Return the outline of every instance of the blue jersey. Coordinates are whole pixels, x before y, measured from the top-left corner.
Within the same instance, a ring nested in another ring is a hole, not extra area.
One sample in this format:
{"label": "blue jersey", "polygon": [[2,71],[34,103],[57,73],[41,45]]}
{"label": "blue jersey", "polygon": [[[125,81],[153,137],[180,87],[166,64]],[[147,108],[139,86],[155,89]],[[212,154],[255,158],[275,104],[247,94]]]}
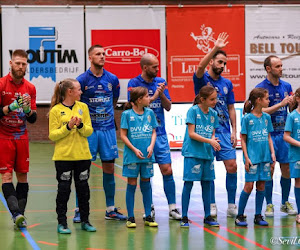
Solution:
{"label": "blue jersey", "polygon": [[213,150],[212,146],[207,143],[201,142],[191,139],[188,133],[188,124],[192,124],[195,125],[195,132],[201,136],[207,138],[212,138],[213,132],[218,124],[218,116],[216,111],[209,107],[209,111],[207,114],[203,113],[198,105],[194,105],[188,110],[187,114],[186,123],[187,125],[183,144],[182,151],[182,155],[186,157],[191,157],[209,160],[214,160]]}
{"label": "blue jersey", "polygon": [[217,111],[219,118],[219,124],[221,125],[216,128],[216,133],[230,133],[230,127],[229,118],[228,105],[236,103],[235,102],[235,101],[232,82],[228,79],[225,78],[221,76],[216,80],[212,79],[208,72],[205,72],[203,76],[201,78],[197,78],[196,74],[193,75],[194,87],[195,95],[199,94],[199,90],[204,86],[209,85],[213,86],[216,90],[217,91],[218,101],[214,109]]}
{"label": "blue jersey", "polygon": [[[279,103],[287,96],[292,94],[292,88],[290,84],[286,82],[279,79],[279,85],[275,86],[266,78],[265,80],[257,85],[256,88],[259,87],[267,89],[269,93],[269,97],[270,101],[269,105],[270,107]],[[285,123],[287,116],[287,106],[281,108],[275,112],[271,114],[271,118],[274,130],[271,134],[274,135],[285,132],[284,131]]]}
{"label": "blue jersey", "polygon": [[120,87],[118,78],[113,74],[103,69],[103,73],[101,77],[97,77],[89,70],[77,77],[77,79],[81,85],[81,89],[83,93],[80,100],[88,105],[92,123],[93,128],[96,130],[107,130],[115,128],[114,118],[114,114],[113,99],[118,98],[120,93]]}
{"label": "blue jersey", "polygon": [[151,158],[147,158],[148,152],[147,154],[147,149],[151,143],[152,134],[152,130],[156,128],[157,124],[154,112],[148,108],[144,108],[144,112],[142,115],[136,114],[132,108],[123,112],[121,118],[121,129],[127,129],[127,136],[132,145],[138,149],[142,152],[145,159],[140,159],[136,156],[132,150],[131,150],[125,145],[124,149],[123,164],[125,165],[133,163],[155,162],[154,155],[153,153]]}
{"label": "blue jersey", "polygon": [[264,162],[271,162],[271,155],[268,138],[269,133],[273,131],[272,123],[271,122],[271,118],[269,114],[263,112],[261,117],[257,117],[251,113],[246,114],[242,119],[241,124],[241,135],[247,135],[247,139],[246,143],[248,156],[253,164],[256,164]]}
{"label": "blue jersey", "polygon": [[[288,114],[285,127],[285,131],[289,131],[292,138],[298,141],[300,141],[300,115],[297,110],[294,110],[294,111],[289,114]],[[290,145],[289,152],[289,161],[291,162],[295,162],[300,160],[300,147],[294,146],[295,145]]]}
{"label": "blue jersey", "polygon": [[[145,87],[148,89],[149,97],[153,96],[157,88],[159,83],[165,83],[166,87],[164,91],[165,96],[171,101],[166,81],[162,78],[158,77],[155,77],[151,83],[146,82],[140,75],[128,81],[128,102],[130,98],[130,92],[132,88],[140,86]],[[161,104],[161,100],[158,96],[158,98],[150,104],[150,108],[154,111],[157,121],[158,125],[157,129],[156,127],[157,136],[164,135],[166,134],[165,125],[164,109]]]}

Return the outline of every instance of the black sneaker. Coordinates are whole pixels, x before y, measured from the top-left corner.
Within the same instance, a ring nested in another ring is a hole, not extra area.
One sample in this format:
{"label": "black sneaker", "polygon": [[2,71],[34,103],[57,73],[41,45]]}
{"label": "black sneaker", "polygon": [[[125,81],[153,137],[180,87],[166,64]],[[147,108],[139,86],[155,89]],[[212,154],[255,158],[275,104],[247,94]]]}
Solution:
{"label": "black sneaker", "polygon": [[184,216],[181,221],[180,226],[184,228],[188,228],[189,226],[189,221],[187,216]]}
{"label": "black sneaker", "polygon": [[268,222],[264,220],[263,216],[260,214],[256,215],[255,214],[254,222],[256,225],[263,226],[268,226]]}
{"label": "black sneaker", "polygon": [[219,227],[219,223],[210,215],[204,219],[204,224],[206,224],[210,226],[217,227]]}
{"label": "black sneaker", "polygon": [[246,216],[242,215],[238,215],[235,220],[235,222],[236,226],[247,227],[248,225],[246,220]]}

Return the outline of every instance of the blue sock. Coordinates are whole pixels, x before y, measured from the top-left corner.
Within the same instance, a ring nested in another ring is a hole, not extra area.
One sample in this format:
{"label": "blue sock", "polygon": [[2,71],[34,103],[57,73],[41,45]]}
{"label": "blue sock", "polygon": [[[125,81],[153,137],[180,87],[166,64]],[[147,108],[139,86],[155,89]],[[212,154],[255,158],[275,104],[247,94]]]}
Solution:
{"label": "blue sock", "polygon": [[164,191],[168,201],[168,204],[176,204],[176,198],[175,187],[175,183],[173,177],[173,175],[163,175]]}
{"label": "blue sock", "polygon": [[114,174],[108,174],[103,172],[103,186],[106,198],[106,205],[107,207],[112,206],[114,206],[115,187],[115,183]]}
{"label": "blue sock", "polygon": [[[150,200],[151,206],[153,204],[152,195],[152,190],[151,179],[150,182],[150,187],[151,195]],[[141,182],[142,182],[140,178],[140,187],[142,185]]]}
{"label": "blue sock", "polygon": [[134,201],[135,197],[136,185],[133,185],[127,184],[126,195],[126,203],[128,214],[128,218],[133,217],[134,217]]}
{"label": "blue sock", "polygon": [[265,194],[265,191],[260,191],[256,189],[255,207],[255,215],[261,214],[263,203],[264,198]]}
{"label": "blue sock", "polygon": [[210,195],[211,193],[211,198],[210,203],[215,204],[215,186],[214,181],[210,181],[210,193],[211,191]]}
{"label": "blue sock", "polygon": [[282,204],[285,204],[286,201],[288,201],[288,197],[290,192],[291,184],[291,179],[286,179],[288,178],[281,177],[280,184],[281,184],[282,192]]}
{"label": "blue sock", "polygon": [[237,185],[237,173],[227,173],[226,176],[226,187],[228,198],[228,204],[235,204],[235,200]]}
{"label": "blue sock", "polygon": [[238,215],[243,215],[244,213],[247,202],[251,193],[247,193],[243,190],[242,190],[239,201],[238,210]]}
{"label": "blue sock", "polygon": [[300,212],[300,188],[294,187],[294,190],[296,202],[298,211],[298,215]]}
{"label": "blue sock", "polygon": [[211,181],[201,181],[202,191],[203,207],[204,205],[205,218],[207,218],[210,214],[210,204],[211,198],[210,200],[211,194],[210,195],[211,189]]}
{"label": "blue sock", "polygon": [[271,181],[266,181],[265,184],[265,196],[267,205],[270,204],[272,204],[272,200],[273,184],[273,180],[269,180]]}
{"label": "blue sock", "polygon": [[185,181],[182,193],[182,217],[187,216],[190,199],[190,196],[193,185],[193,182],[191,181]]}
{"label": "blue sock", "polygon": [[140,181],[140,188],[143,196],[143,200],[145,212],[146,217],[150,215],[151,215],[151,201],[152,191],[150,181]]}
{"label": "blue sock", "polygon": [[76,204],[76,208],[78,208],[79,207],[78,203],[78,199],[77,194],[75,191]]}

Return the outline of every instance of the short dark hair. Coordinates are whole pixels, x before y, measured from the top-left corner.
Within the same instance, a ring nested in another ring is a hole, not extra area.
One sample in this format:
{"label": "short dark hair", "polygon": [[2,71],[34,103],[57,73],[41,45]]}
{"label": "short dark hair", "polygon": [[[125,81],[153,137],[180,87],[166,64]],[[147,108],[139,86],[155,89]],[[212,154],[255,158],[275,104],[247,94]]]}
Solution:
{"label": "short dark hair", "polygon": [[96,48],[103,48],[103,46],[98,44],[96,45],[91,46],[88,50],[88,55],[90,55],[92,51]]}
{"label": "short dark hair", "polygon": [[220,50],[216,51],[217,52],[213,55],[212,59],[214,59],[220,54],[225,55],[223,56],[227,57],[227,55],[225,51],[223,50]]}
{"label": "short dark hair", "polygon": [[28,58],[28,55],[26,51],[22,49],[17,49],[15,50],[14,50],[12,54],[12,58],[16,57],[17,56],[25,58]]}
{"label": "short dark hair", "polygon": [[271,67],[271,59],[274,58],[278,58],[278,57],[274,55],[271,55],[267,57],[264,61],[264,67],[266,71],[266,67],[268,66]]}

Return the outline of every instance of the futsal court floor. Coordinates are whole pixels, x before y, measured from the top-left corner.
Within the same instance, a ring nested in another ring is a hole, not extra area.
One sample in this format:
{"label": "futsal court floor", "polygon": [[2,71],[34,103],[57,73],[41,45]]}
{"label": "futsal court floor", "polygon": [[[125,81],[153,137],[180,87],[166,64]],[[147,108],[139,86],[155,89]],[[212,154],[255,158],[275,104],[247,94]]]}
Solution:
{"label": "futsal court floor", "polygon": [[[158,228],[145,227],[142,220],[143,208],[141,192],[137,187],[135,201],[135,214],[137,225],[137,229],[127,229],[123,221],[109,221],[104,219],[105,209],[105,198],[102,185],[102,177],[101,162],[98,158],[91,166],[91,174],[89,182],[91,191],[90,208],[90,221],[98,230],[93,233],[82,231],[79,224],[73,224],[72,219],[74,214],[75,198],[73,185],[68,207],[68,225],[72,231],[72,235],[59,235],[56,230],[57,224],[55,208],[55,201],[57,189],[54,164],[51,159],[54,147],[51,143],[34,143],[30,144],[30,166],[29,179],[30,189],[26,213],[28,228],[21,231],[14,231],[11,217],[7,209],[2,193],[0,193],[0,250],[21,249],[43,249],[47,250],[64,249],[84,249],[88,250],[115,249],[127,250],[144,249],[148,250],[155,249],[245,249],[300,249],[300,225],[296,225],[294,216],[288,216],[280,211],[281,194],[279,165],[277,163],[275,168],[273,202],[275,206],[275,218],[266,218],[270,225],[266,227],[254,226],[253,220],[255,208],[255,189],[252,193],[245,211],[249,224],[247,228],[239,228],[234,225],[234,218],[226,218],[227,200],[227,195],[225,187],[225,180],[226,172],[222,162],[217,162],[215,166],[216,178],[216,201],[218,209],[218,220],[221,228],[212,228],[203,225],[203,208],[200,183],[195,183],[192,192],[189,213],[190,225],[189,229],[181,228],[179,221],[169,220],[167,200],[164,194],[162,176],[156,163],[154,169],[155,174],[152,180],[153,198],[156,214],[156,221],[160,224]],[[123,144],[118,141],[119,153],[120,158],[116,160],[115,174],[116,184],[116,191],[115,202],[116,206],[121,208],[121,212],[127,215],[125,202],[126,186],[126,178],[122,177]],[[176,188],[177,207],[181,208],[181,194],[183,186],[182,176],[183,172],[183,158],[180,151],[172,151],[172,165]],[[244,183],[244,167],[242,161],[242,152],[239,148],[237,152],[238,174],[238,185],[236,199],[237,203]],[[289,199],[295,206],[294,191],[294,180],[292,186]]]}

